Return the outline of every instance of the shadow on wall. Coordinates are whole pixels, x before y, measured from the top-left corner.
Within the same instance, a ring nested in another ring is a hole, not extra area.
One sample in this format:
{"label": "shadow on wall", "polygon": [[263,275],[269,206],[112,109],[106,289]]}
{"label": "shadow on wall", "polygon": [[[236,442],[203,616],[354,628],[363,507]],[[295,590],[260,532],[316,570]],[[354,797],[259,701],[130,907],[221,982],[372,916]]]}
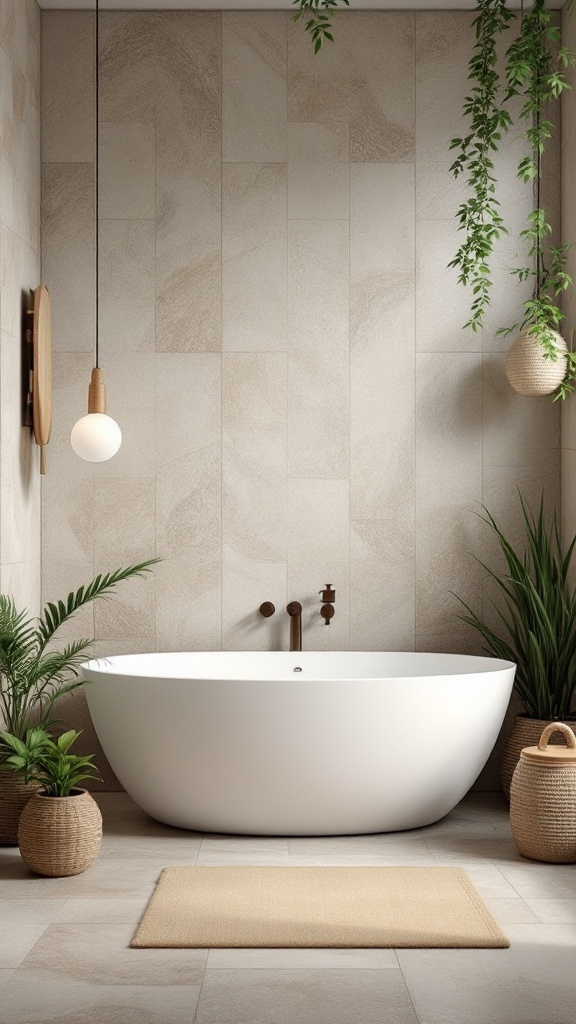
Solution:
{"label": "shadow on wall", "polygon": [[31,495],[34,475],[38,472],[38,462],[32,426],[32,411],[28,406],[27,400],[30,388],[30,374],[32,366],[32,340],[30,331],[31,325],[30,311],[32,307],[33,297],[30,291],[21,289],[21,317],[20,384],[20,401],[19,408],[21,425],[18,463],[22,485],[23,496],[27,498]]}
{"label": "shadow on wall", "polygon": [[87,789],[95,791],[122,791],[123,788],[108,763],[94,729],[84,693],[81,688],[62,697],[56,705],[55,714],[59,721],[59,731],[64,731],[69,728],[74,728],[82,732],[75,745],[75,751],[79,756],[92,755],[102,781],[88,780],[82,785]]}

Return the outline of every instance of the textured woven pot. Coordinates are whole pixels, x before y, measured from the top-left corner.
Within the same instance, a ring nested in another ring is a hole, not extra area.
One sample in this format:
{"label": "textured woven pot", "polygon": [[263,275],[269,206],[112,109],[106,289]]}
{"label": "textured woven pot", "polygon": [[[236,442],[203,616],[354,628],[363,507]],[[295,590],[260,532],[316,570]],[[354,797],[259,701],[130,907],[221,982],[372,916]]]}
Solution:
{"label": "textured woven pot", "polygon": [[40,792],[34,795],[25,807],[20,819],[18,835],[21,856],[28,868],[37,874],[54,877],[62,877],[81,873],[90,865],[97,855],[100,846],[102,833],[102,817],[97,804],[86,790],[74,790],[69,797],[49,797]]}
{"label": "textured woven pot", "polygon": [[[512,779],[510,809],[510,820],[513,837],[520,853],[531,859],[553,863],[576,863],[576,737],[569,727],[561,723],[551,723],[542,733],[538,745],[526,748],[522,751]],[[552,732],[561,733],[564,745],[547,745]]]}
{"label": "textured woven pot", "polygon": [[[500,764],[500,780],[502,789],[508,801],[510,797],[510,789],[512,777],[520,756],[520,752],[523,748],[537,744],[544,729],[550,723],[545,720],[532,719],[524,715],[519,715],[515,718],[510,735],[504,747]],[[551,744],[561,744],[564,740],[559,736],[552,736]]]}
{"label": "textured woven pot", "polygon": [[544,350],[535,335],[528,328],[520,334],[511,347],[508,353],[506,366],[508,379],[513,389],[521,395],[535,397],[548,395],[554,392],[566,375],[568,366],[566,357],[567,345],[559,333],[553,332],[560,357],[555,361],[545,357]]}
{"label": "textured woven pot", "polygon": [[26,784],[16,772],[0,767],[0,845],[18,845],[18,825],[21,813],[32,796],[39,788],[37,783]]}

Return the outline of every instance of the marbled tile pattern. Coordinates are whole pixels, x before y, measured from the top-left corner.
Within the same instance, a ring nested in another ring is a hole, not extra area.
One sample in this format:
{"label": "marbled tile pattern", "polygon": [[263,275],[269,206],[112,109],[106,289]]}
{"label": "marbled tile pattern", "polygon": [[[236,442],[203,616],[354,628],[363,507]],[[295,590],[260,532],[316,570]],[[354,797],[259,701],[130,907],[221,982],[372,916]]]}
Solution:
{"label": "marbled tile pattern", "polygon": [[[84,1024],[269,1024],[445,1024],[448,1020],[473,1024],[573,1023],[573,991],[570,983],[576,934],[575,865],[551,865],[524,860],[517,852],[511,838],[506,804],[498,794],[471,794],[442,821],[412,832],[355,836],[273,838],[209,835],[170,828],[147,817],[125,794],[97,794],[103,812],[104,836],[100,856],[84,874],[63,880],[34,877],[24,867],[15,848],[0,849],[0,1018],[3,1024],[55,1024],[60,1021]],[[508,950],[330,949],[131,949],[129,943],[163,867],[177,865],[398,865],[463,867],[512,945]]]}
{"label": "marbled tile pattern", "polygon": [[30,293],[40,282],[41,119],[40,98],[40,10],[35,0],[2,0],[0,7],[0,526],[0,592],[12,594],[18,606],[37,614],[40,602],[40,567],[41,499],[39,472],[39,453],[28,428],[22,426],[22,311],[29,307]]}
{"label": "marbled tile pattern", "polygon": [[[459,134],[473,34],[469,12],[338,11],[334,20],[335,41],[313,57],[309,39],[287,12],[103,12],[101,20],[100,343],[111,412],[122,423],[124,446],[111,463],[88,467],[69,453],[69,429],[83,410],[94,339],[92,15],[44,13],[44,274],[55,299],[55,419],[50,471],[44,482],[44,594],[53,597],[103,568],[155,553],[163,559],[151,584],[126,586],[113,605],[103,605],[79,620],[88,631],[95,624],[100,653],[156,649],[275,649],[287,645],[286,601],[299,598],[304,605],[304,645],[309,649],[478,649],[477,639],[458,621],[454,591],[480,609],[487,594],[472,555],[497,556],[473,512],[485,500],[518,536],[517,486],[534,498],[543,484],[552,503],[559,494],[559,414],[556,406],[520,398],[506,386],[503,343],[495,328],[512,317],[521,297],[507,273],[510,249],[499,247],[493,306],[484,334],[462,331],[470,298],[447,266],[460,240],[454,216],[465,191],[448,175],[450,138]],[[499,166],[507,212],[514,226],[520,225],[530,199],[515,180],[519,141],[512,135],[503,143]],[[25,267],[16,228],[28,215],[20,202],[1,246]],[[320,619],[318,592],[327,581],[336,587],[336,616],[327,630]],[[200,1004],[200,1020],[210,1019],[213,994],[226,988],[216,980]],[[12,295],[2,327],[12,338],[19,310]],[[265,621],[257,613],[262,600],[274,601],[279,612]],[[576,474],[569,442],[562,458],[569,479]]]}

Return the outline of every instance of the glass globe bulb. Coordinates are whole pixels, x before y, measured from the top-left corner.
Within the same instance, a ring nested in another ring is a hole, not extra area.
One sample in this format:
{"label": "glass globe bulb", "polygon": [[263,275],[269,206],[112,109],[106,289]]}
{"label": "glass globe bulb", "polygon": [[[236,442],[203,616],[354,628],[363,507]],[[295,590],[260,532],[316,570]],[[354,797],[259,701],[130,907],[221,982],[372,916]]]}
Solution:
{"label": "glass globe bulb", "polygon": [[119,426],[114,419],[103,413],[89,413],[76,422],[71,433],[71,444],[76,454],[86,461],[97,463],[109,460],[116,454],[122,444],[122,434]]}

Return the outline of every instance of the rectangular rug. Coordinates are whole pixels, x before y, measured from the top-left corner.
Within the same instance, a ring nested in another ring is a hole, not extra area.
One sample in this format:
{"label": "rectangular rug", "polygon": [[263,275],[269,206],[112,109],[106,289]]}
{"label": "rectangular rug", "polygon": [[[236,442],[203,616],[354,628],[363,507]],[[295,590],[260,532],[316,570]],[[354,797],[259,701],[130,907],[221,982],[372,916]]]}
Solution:
{"label": "rectangular rug", "polygon": [[131,944],[135,947],[202,948],[259,947],[352,948],[385,947],[408,948],[506,948],[509,944],[463,869],[444,867],[209,867],[170,867],[163,871]]}

